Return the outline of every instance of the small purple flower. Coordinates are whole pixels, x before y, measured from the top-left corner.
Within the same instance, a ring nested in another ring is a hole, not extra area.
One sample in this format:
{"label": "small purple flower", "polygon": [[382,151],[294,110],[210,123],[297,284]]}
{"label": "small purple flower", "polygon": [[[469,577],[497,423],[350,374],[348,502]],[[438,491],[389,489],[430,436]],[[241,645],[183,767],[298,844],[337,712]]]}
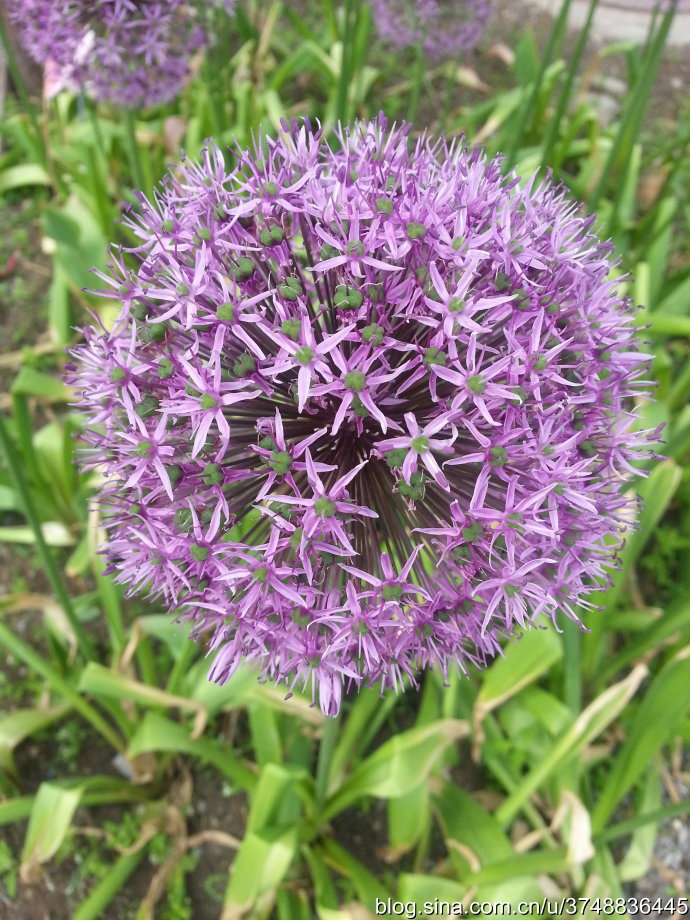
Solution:
{"label": "small purple flower", "polygon": [[87,328],[70,373],[87,420],[83,466],[105,472],[99,495],[109,536],[105,548],[110,570],[133,591],[146,590],[188,620],[216,653],[211,676],[222,683],[244,661],[254,662],[268,679],[310,686],[327,715],[337,712],[344,685],[402,688],[427,667],[464,669],[485,664],[517,627],[577,617],[591,589],[606,583],[630,510],[621,489],[653,435],[636,430],[635,403],[646,396],[649,357],[637,351],[631,303],[618,297],[611,246],[592,235],[591,223],[559,187],[501,175],[500,161],[443,141],[409,141],[407,127],[389,127],[382,118],[340,130],[336,150],[309,123],[285,125],[279,139],[260,138],[256,151],[237,150],[231,171],[219,150],[209,145],[198,163],[186,163],[128,222],[141,244],[131,254],[114,250],[104,295],[123,304],[113,330]]}
{"label": "small purple flower", "polygon": [[[38,63],[46,65],[48,93],[53,94],[65,86],[73,86],[85,90],[95,99],[126,107],[139,107],[167,102],[178,94],[189,74],[191,58],[203,45],[205,36],[196,11],[184,0],[34,0],[10,0],[10,11],[16,22],[26,49]],[[224,5],[228,13],[233,12],[234,2],[225,0]]]}
{"label": "small purple flower", "polygon": [[433,60],[440,60],[446,57],[455,57],[462,52],[473,47],[481,37],[490,13],[490,0],[371,0],[374,20],[381,39],[396,48],[412,47],[421,44],[427,57]]}

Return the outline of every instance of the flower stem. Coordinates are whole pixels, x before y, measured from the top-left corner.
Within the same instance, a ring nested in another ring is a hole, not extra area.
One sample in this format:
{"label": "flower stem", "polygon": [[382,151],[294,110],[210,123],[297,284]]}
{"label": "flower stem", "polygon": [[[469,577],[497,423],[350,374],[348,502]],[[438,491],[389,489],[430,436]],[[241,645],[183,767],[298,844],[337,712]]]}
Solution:
{"label": "flower stem", "polygon": [[344,24],[341,57],[341,63],[337,93],[335,117],[336,121],[346,122],[349,114],[348,107],[348,94],[351,77],[351,66],[353,54],[353,43],[355,31],[353,20],[355,16],[356,0],[346,0],[344,8]]}
{"label": "flower stem", "polygon": [[326,799],[332,759],[340,729],[340,716],[326,718],[319,748],[315,781],[316,787],[315,791],[317,806],[322,807]]}
{"label": "flower stem", "polygon": [[123,118],[125,130],[125,140],[130,166],[132,182],[135,188],[139,190],[144,191],[143,171],[140,156],[140,152],[136,138],[136,125],[134,112],[126,107],[123,111]]}
{"label": "flower stem", "polygon": [[419,40],[415,49],[415,60],[408,107],[407,119],[410,123],[414,123],[417,115],[425,73],[425,65],[426,61],[424,51],[423,40]]}

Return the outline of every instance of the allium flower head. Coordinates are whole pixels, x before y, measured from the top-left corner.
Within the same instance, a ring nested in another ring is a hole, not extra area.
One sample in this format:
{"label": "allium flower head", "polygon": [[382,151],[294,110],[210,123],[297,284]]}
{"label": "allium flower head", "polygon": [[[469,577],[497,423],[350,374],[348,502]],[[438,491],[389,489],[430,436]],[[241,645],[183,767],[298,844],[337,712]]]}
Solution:
{"label": "allium flower head", "polygon": [[499,161],[446,141],[410,143],[407,128],[388,127],[383,118],[341,130],[335,149],[309,123],[286,125],[279,139],[261,138],[255,151],[235,151],[236,166],[228,172],[221,151],[209,145],[199,162],[185,164],[129,222],[142,243],[132,253],[114,252],[105,295],[123,303],[114,328],[88,328],[70,373],[87,417],[85,465],[106,472],[99,498],[105,513],[110,569],[133,590],[147,590],[192,623],[216,653],[210,677],[223,683],[243,660],[254,661],[266,678],[313,687],[326,714],[337,712],[343,684],[399,688],[428,666],[447,671],[485,663],[514,630],[562,615],[575,620],[587,592],[604,580],[623,527],[625,500],[619,488],[651,435],[632,432],[631,398],[643,393],[647,358],[636,350],[630,304],[616,294],[610,245],[599,241],[574,203],[552,184],[501,176]]}
{"label": "allium flower head", "polygon": [[396,48],[414,47],[421,43],[427,57],[436,60],[455,56],[475,45],[483,33],[490,11],[490,0],[371,0],[374,20],[381,39]]}
{"label": "allium flower head", "polygon": [[[49,66],[51,84],[58,89],[67,84],[84,89],[96,99],[127,107],[152,105],[169,101],[179,92],[190,71],[190,58],[204,43],[204,34],[194,10],[186,0],[10,0],[10,9],[17,22],[24,45],[37,62]],[[229,12],[235,4],[231,0],[224,0]]]}

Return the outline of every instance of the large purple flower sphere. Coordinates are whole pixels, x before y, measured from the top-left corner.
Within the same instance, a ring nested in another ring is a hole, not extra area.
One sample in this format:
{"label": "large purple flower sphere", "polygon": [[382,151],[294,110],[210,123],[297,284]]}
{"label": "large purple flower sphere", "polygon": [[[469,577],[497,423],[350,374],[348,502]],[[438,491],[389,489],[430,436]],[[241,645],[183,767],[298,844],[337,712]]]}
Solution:
{"label": "large purple flower sphere", "polygon": [[[203,46],[204,33],[197,11],[185,0],[10,0],[10,11],[17,23],[23,43],[34,59],[49,68],[49,85],[54,92],[67,84],[85,90],[95,99],[126,107],[139,107],[167,102],[178,94],[190,72],[191,56]],[[233,4],[225,0],[225,9],[230,12]],[[220,0],[208,0],[216,5]]]}
{"label": "large purple flower sphere", "polygon": [[473,47],[479,40],[484,31],[489,16],[491,0],[370,0],[375,22],[380,38],[396,48],[414,47],[421,44],[427,57],[434,60],[455,56]]}
{"label": "large purple flower sphere", "polygon": [[254,151],[235,151],[236,166],[228,171],[221,152],[210,145],[198,163],[186,163],[130,221],[142,244],[131,253],[115,252],[105,295],[123,304],[113,329],[88,328],[70,373],[87,417],[85,465],[106,473],[99,496],[109,536],[105,550],[119,581],[162,598],[166,606],[191,620],[216,653],[210,677],[223,683],[244,660],[255,662],[268,679],[311,685],[327,715],[338,711],[343,684],[400,688],[427,666],[447,671],[485,663],[515,629],[559,617],[575,619],[588,591],[605,580],[627,516],[621,485],[651,436],[633,432],[633,398],[644,394],[648,358],[636,350],[631,305],[617,295],[610,244],[600,242],[564,190],[500,174],[500,161],[443,141],[410,143],[407,128],[388,128],[383,117],[342,130],[335,148],[307,124],[286,126],[278,139],[262,138]]}

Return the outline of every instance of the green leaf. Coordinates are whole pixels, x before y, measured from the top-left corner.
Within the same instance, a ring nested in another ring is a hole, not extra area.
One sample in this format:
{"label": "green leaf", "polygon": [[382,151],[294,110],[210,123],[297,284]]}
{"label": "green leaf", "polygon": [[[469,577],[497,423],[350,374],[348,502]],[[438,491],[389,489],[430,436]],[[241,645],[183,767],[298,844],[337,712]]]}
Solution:
{"label": "green leaf", "polygon": [[[59,522],[54,521],[41,523],[41,535],[47,546],[58,547],[69,547],[75,544],[74,536]],[[0,542],[24,544],[32,545],[36,543],[36,531],[30,527],[20,525],[16,526],[0,527]]]}
{"label": "green leaf", "polygon": [[252,802],[247,825],[249,830],[258,832],[271,825],[279,825],[278,817],[289,799],[297,797],[306,803],[311,803],[313,796],[313,780],[304,768],[293,766],[285,766],[269,763],[262,767],[252,798]]}
{"label": "green leaf", "polygon": [[44,710],[38,709],[19,709],[0,719],[0,770],[13,770],[12,753],[15,747],[31,735],[61,718],[70,710],[69,706],[63,705]]}
{"label": "green leaf", "polygon": [[10,391],[13,395],[22,395],[38,397],[54,402],[69,402],[73,397],[73,391],[58,378],[40,371],[28,365],[23,365],[11,386]]}
{"label": "green leaf", "polygon": [[[136,619],[133,625],[140,630],[146,636],[151,636],[165,644],[174,658],[178,658],[184,645],[188,641],[185,630],[181,628],[171,620],[171,617],[165,614],[147,614]],[[204,702],[200,698],[198,702]]]}
{"label": "green leaf", "polygon": [[105,260],[106,244],[97,221],[87,207],[77,197],[72,196],[61,209],[51,205],[46,209],[42,217],[42,226],[45,234],[55,240],[55,260],[62,270],[72,287],[78,291],[93,284],[92,268],[102,266]]}
{"label": "green leaf", "polygon": [[207,721],[207,713],[204,707],[196,701],[170,694],[163,690],[135,680],[92,661],[86,665],[80,676],[78,688],[81,692],[97,697],[107,697],[122,700],[131,700],[148,706],[175,707],[194,711],[196,718],[192,738],[198,737],[202,733]]}
{"label": "green leaf", "polygon": [[14,490],[8,486],[0,485],[0,511],[15,511],[19,510],[19,503]]}
{"label": "green leaf", "polygon": [[79,482],[74,463],[74,427],[69,420],[62,422],[52,422],[39,429],[34,435],[32,441],[38,469],[44,482],[51,493],[63,521],[67,524],[73,524],[78,518],[75,507]]}
{"label": "green leaf", "polygon": [[[655,315],[666,314],[686,314],[690,313],[690,274],[680,281],[676,281],[674,287],[670,291],[658,304],[656,308],[652,308]],[[678,277],[674,275],[674,279]]]}
{"label": "green leaf", "polygon": [[120,856],[109,868],[105,876],[96,884],[87,897],[77,908],[73,915],[72,920],[101,920],[105,915],[105,910],[115,897],[124,887],[146,854],[148,848],[142,847],[134,852]]}
{"label": "green leaf", "polygon": [[223,919],[228,920],[265,916],[269,913],[279,886],[285,877],[296,854],[298,845],[298,827],[283,829],[267,828],[260,832],[250,831],[246,834],[235,858],[230,881],[224,900]]}
{"label": "green leaf", "polygon": [[241,788],[252,790],[256,784],[256,777],[246,764],[237,758],[232,750],[221,744],[205,738],[193,739],[184,727],[149,710],[145,715],[130,741],[128,751],[128,757],[133,758],[143,753],[155,751],[167,751],[175,753],[186,753],[213,764],[221,773]]}
{"label": "green leaf", "polygon": [[388,823],[391,860],[396,860],[414,846],[425,832],[429,824],[429,808],[430,798],[428,786],[424,783],[402,796],[388,799]]}
{"label": "green leaf", "polygon": [[648,768],[650,761],[671,738],[690,705],[688,690],[690,686],[690,646],[679,655],[669,661],[652,682],[640,704],[630,731],[615,759],[614,765],[600,794],[593,815],[593,827],[595,831],[603,828],[621,799]]}
{"label": "green leaf", "polygon": [[282,743],[279,728],[278,714],[265,706],[250,706],[248,714],[253,746],[257,762],[261,765],[269,763],[279,763],[283,761]]}
{"label": "green leaf", "polygon": [[606,690],[587,707],[567,730],[555,743],[547,754],[519,784],[496,812],[496,817],[501,826],[511,822],[520,810],[529,800],[530,795],[540,787],[554,772],[573,760],[582,750],[610,724],[615,720],[631,699],[647,675],[646,666],[638,665],[625,679]]}
{"label": "green leaf", "polygon": [[563,656],[563,648],[558,636],[552,628],[527,630],[517,642],[509,643],[503,656],[497,659],[484,673],[480,690],[475,703],[473,714],[473,726],[475,733],[479,734],[482,721],[487,714],[528,685],[534,682]]}
{"label": "green leaf", "polygon": [[322,842],[321,846],[325,862],[353,883],[359,899],[364,906],[372,906],[377,899],[385,899],[390,897],[390,891],[356,858],[331,838],[325,837]]}
{"label": "green leaf", "polygon": [[320,920],[326,920],[337,915],[338,898],[332,876],[324,862],[320,852],[314,846],[304,845],[302,849],[302,855],[309,869],[317,912]]}
{"label": "green leaf", "polygon": [[[440,793],[434,795],[433,802],[454,862],[458,867],[463,879],[476,868],[509,858],[513,855],[513,847],[495,819],[474,799],[466,792],[457,786],[446,783]],[[462,854],[465,849],[469,851],[476,862],[474,867],[469,860]],[[463,850],[455,848],[456,843],[462,844]]]}
{"label": "green leaf", "polygon": [[353,762],[356,756],[366,750],[367,740],[371,739],[395,704],[395,696],[391,694],[386,695],[383,700],[377,692],[370,688],[363,688],[353,701],[332,756],[329,771],[327,787],[328,791],[335,791],[346,772],[349,763]]}
{"label": "green leaf", "polygon": [[30,817],[21,858],[20,876],[27,885],[41,877],[40,865],[50,859],[57,851],[69,831],[73,817],[82,796],[82,787],[66,788],[47,782],[43,782],[36,793]]}
{"label": "green leaf", "polygon": [[444,719],[432,724],[408,730],[388,740],[368,758],[360,764],[327,803],[324,817],[329,818],[359,799],[368,796],[387,798],[403,796],[426,780],[443,753],[449,746],[468,734],[468,724],[460,720]]}
{"label": "green leaf", "polygon": [[[625,855],[618,865],[618,875],[622,882],[635,881],[647,875],[651,868],[659,825],[655,822],[650,822],[637,828],[633,834]],[[643,789],[638,801],[635,805],[635,809],[638,816],[653,811],[661,806],[662,796],[662,786],[658,764],[652,762],[648,767]]]}
{"label": "green leaf", "polygon": [[43,167],[35,163],[27,163],[5,169],[0,174],[0,195],[14,189],[37,185],[50,186],[51,182],[47,172]]}
{"label": "green leaf", "polygon": [[278,920],[312,920],[313,916],[308,894],[304,891],[291,891],[286,888],[280,888],[277,893],[276,911]]}
{"label": "green leaf", "polygon": [[629,568],[637,559],[654,533],[658,523],[673,497],[681,481],[682,469],[672,461],[666,460],[656,465],[647,479],[640,483],[637,490],[642,497],[643,505],[637,527],[629,534],[624,548],[621,554],[623,570]]}
{"label": "green leaf", "polygon": [[690,623],[690,602],[683,598],[671,605],[662,615],[657,617],[639,638],[631,639],[619,653],[614,656],[605,664],[601,674],[601,679],[606,680],[618,673],[631,662],[641,658],[649,652],[662,646],[673,636],[680,636]]}
{"label": "green leaf", "polygon": [[17,821],[24,820],[30,816],[34,801],[34,796],[22,796],[0,801],[0,828],[4,825],[13,823]]}
{"label": "green leaf", "polygon": [[311,705],[310,700],[295,690],[289,699],[285,699],[285,690],[279,687],[259,683],[257,672],[250,666],[240,667],[225,684],[221,685],[209,681],[208,674],[211,664],[209,659],[205,658],[197,662],[190,670],[187,685],[187,692],[193,698],[204,704],[212,715],[224,709],[257,704],[266,706],[282,715],[288,713],[314,725],[321,725],[325,719],[322,713]]}
{"label": "green leaf", "polygon": [[[434,903],[438,901],[445,901],[452,904],[462,902],[469,891],[467,886],[443,877],[427,875],[402,873],[399,877],[397,899],[406,903],[411,902],[417,905],[422,905],[426,902]],[[393,915],[387,909],[385,913],[388,917]]]}

